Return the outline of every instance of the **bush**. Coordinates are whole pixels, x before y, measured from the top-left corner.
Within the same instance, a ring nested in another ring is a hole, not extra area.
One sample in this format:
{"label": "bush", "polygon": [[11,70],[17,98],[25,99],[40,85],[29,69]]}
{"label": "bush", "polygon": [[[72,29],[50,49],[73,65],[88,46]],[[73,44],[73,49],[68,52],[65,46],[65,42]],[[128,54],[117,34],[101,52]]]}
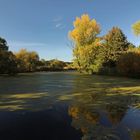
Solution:
{"label": "bush", "polygon": [[140,76],[140,50],[136,49],[132,50],[134,51],[129,51],[121,56],[118,61],[117,64],[117,69],[119,73],[120,74],[126,76],[133,76],[137,77],[135,76]]}

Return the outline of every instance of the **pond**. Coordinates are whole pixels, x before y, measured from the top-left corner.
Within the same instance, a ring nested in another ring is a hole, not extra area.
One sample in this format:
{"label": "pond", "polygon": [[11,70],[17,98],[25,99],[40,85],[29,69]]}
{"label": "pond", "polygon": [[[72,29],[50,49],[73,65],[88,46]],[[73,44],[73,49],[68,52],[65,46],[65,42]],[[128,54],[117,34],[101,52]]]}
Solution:
{"label": "pond", "polygon": [[99,76],[95,75],[91,76],[87,75],[83,75],[75,72],[51,72],[49,73],[40,73],[22,74],[15,77],[10,77],[6,76],[0,77],[0,140],[140,140],[140,80],[125,78],[120,78],[104,76]]}

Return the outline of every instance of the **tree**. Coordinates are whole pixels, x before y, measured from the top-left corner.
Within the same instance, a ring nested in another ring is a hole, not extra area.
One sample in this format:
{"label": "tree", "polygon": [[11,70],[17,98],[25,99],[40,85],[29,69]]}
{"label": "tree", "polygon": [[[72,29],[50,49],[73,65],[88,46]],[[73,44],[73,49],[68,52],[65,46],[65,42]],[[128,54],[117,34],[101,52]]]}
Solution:
{"label": "tree", "polygon": [[140,34],[140,20],[136,22],[132,25],[132,27],[133,31],[136,36],[139,36]]}
{"label": "tree", "polygon": [[0,37],[0,48],[1,50],[5,50],[8,51],[7,41],[4,39]]}
{"label": "tree", "polygon": [[73,24],[74,25],[74,29],[69,33],[70,37],[75,43],[75,45],[78,45],[83,46],[88,44],[92,44],[93,42],[96,38],[96,37],[100,32],[100,25],[95,21],[97,20],[93,19],[91,20],[89,16],[90,15],[85,14],[80,17],[82,18],[77,17]]}
{"label": "tree", "polygon": [[74,25],[74,29],[69,33],[69,35],[71,39],[74,43],[73,54],[74,58],[74,62],[77,67],[80,71],[92,71],[92,65],[94,64],[94,60],[96,56],[96,52],[97,52],[100,40],[97,36],[100,32],[100,26],[96,21],[95,19],[90,19],[89,15],[85,14],[80,17],[82,18],[79,18],[77,17],[73,24]]}
{"label": "tree", "polygon": [[122,54],[123,53],[127,51],[129,46],[129,44],[125,35],[120,28],[116,27],[113,27],[104,37],[104,44],[103,42],[104,48],[104,61],[105,59],[104,65],[108,67],[115,67],[116,65],[116,63],[118,59]]}
{"label": "tree", "polygon": [[35,71],[37,65],[39,61],[39,57],[37,53],[33,51],[31,52],[30,52],[25,49],[21,49],[19,52],[15,53],[16,57],[18,61],[18,68],[20,72],[30,72]]}
{"label": "tree", "polygon": [[8,51],[8,47],[7,42],[6,40],[0,37],[0,74],[7,74],[12,75],[17,73],[17,61],[15,55],[10,51]]}
{"label": "tree", "polygon": [[15,55],[11,52],[6,51],[2,50],[0,50],[0,73],[3,74],[7,74],[12,75],[17,73],[17,61]]}

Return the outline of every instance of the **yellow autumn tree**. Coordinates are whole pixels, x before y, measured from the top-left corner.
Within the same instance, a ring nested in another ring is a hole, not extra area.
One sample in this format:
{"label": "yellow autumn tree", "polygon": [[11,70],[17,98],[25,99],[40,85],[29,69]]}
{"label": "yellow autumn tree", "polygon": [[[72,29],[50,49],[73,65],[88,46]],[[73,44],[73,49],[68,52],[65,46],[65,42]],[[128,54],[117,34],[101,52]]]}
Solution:
{"label": "yellow autumn tree", "polygon": [[77,17],[73,24],[74,28],[70,33],[69,32],[71,38],[75,43],[83,46],[84,45],[90,44],[94,41],[96,37],[100,32],[100,26],[96,21],[95,19],[90,19],[89,15],[85,14],[80,17],[82,18]]}
{"label": "yellow autumn tree", "polygon": [[35,71],[36,66],[39,60],[39,57],[37,53],[33,51],[30,51],[32,52],[25,50],[27,49],[21,49],[19,52],[15,53],[15,55],[18,61],[18,66],[19,72],[30,72]]}
{"label": "yellow autumn tree", "polygon": [[132,29],[133,29],[135,35],[138,36],[140,35],[140,20],[138,21],[132,25]]}
{"label": "yellow autumn tree", "polygon": [[92,71],[97,50],[98,50],[98,46],[100,46],[100,38],[97,37],[97,36],[100,32],[101,29],[99,24],[97,23],[95,19],[90,19],[89,15],[85,14],[80,17],[81,18],[77,17],[73,24],[74,28],[73,30],[69,32],[69,36],[70,38],[74,43],[73,54],[74,58],[74,62],[77,67],[80,71]]}

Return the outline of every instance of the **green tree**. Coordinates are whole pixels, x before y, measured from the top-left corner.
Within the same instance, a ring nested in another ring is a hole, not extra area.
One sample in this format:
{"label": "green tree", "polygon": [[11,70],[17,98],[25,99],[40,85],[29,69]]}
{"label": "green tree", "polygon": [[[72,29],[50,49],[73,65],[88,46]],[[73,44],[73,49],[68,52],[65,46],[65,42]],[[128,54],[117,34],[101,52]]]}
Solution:
{"label": "green tree", "polygon": [[140,34],[140,21],[136,21],[138,22],[135,22],[132,26],[133,31],[136,36],[139,36]]}
{"label": "green tree", "polygon": [[1,50],[5,50],[8,51],[7,41],[4,39],[0,37],[0,48]]}
{"label": "green tree", "polygon": [[17,61],[15,55],[11,52],[0,50],[0,73],[2,74],[6,74],[13,75],[17,73]]}
{"label": "green tree", "polygon": [[116,27],[113,27],[104,37],[104,42],[103,44],[104,48],[103,53],[104,51],[103,57],[104,55],[104,65],[108,67],[115,67],[116,65],[116,63],[118,59],[123,53],[127,51],[130,44],[129,44],[125,35],[120,28]]}
{"label": "green tree", "polygon": [[10,51],[8,51],[8,47],[7,42],[6,40],[0,37],[0,74],[6,74],[13,75],[17,73],[17,61],[15,55]]}

